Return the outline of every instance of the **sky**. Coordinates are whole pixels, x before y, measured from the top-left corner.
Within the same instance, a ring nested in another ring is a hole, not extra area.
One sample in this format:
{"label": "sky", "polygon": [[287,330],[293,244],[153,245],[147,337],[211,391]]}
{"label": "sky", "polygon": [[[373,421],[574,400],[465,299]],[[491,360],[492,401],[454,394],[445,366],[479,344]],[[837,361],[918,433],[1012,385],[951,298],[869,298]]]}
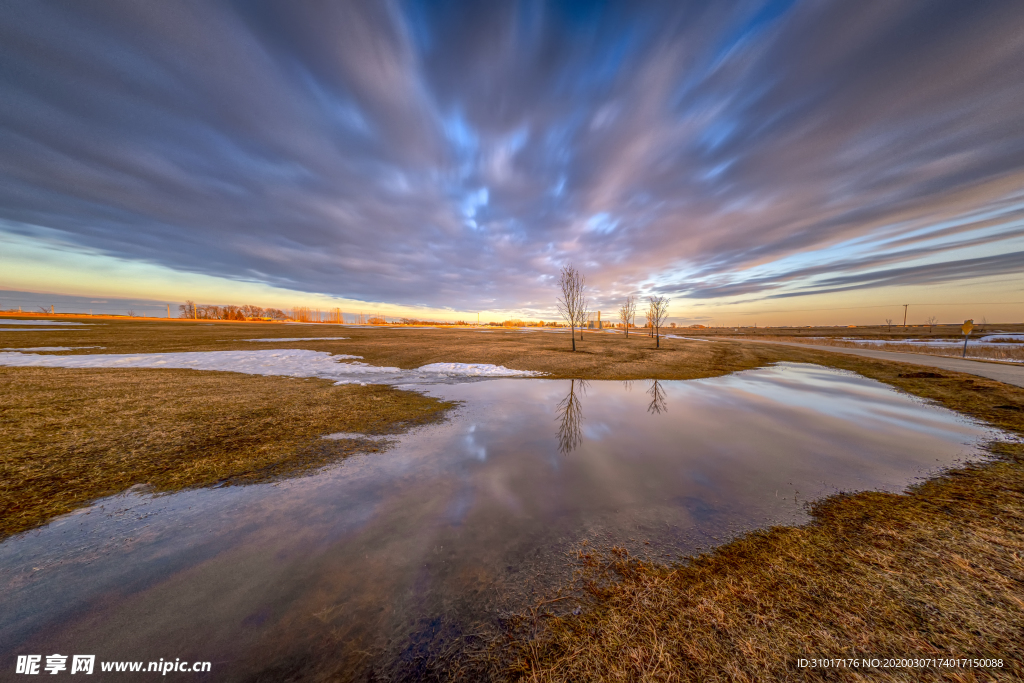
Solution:
{"label": "sky", "polygon": [[671,296],[670,321],[711,324],[868,324],[901,317],[908,302],[912,316],[1021,322],[1024,312],[1024,3],[943,1],[683,2],[264,2],[56,2],[0,0],[0,291],[0,309],[9,303],[144,301],[155,307],[183,302],[318,306],[447,319],[554,318],[557,274],[570,262],[586,274],[592,309],[610,314],[627,294]]}

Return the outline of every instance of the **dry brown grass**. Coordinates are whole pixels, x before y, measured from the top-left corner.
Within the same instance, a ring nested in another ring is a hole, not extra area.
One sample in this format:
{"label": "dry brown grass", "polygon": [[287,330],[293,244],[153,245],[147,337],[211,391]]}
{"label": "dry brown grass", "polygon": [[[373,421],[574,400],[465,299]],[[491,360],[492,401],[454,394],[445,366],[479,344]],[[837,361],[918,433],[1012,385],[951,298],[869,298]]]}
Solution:
{"label": "dry brown grass", "polygon": [[[565,590],[588,606],[580,615],[540,608],[519,617],[495,649],[510,678],[543,681],[965,680],[1020,680],[1024,671],[1024,448],[1020,443],[993,444],[994,461],[952,471],[901,495],[872,492],[830,498],[813,508],[814,523],[799,528],[781,527],[749,534],[688,563],[669,565],[638,561],[620,550],[579,552],[579,579]],[[862,373],[1017,433],[1024,431],[1024,390],[958,373],[925,372],[902,364],[835,356],[818,362]],[[799,657],[1002,658],[1003,670],[897,668],[865,671],[797,669]]]}
{"label": "dry brown grass", "polygon": [[[993,445],[997,460],[948,473],[902,495],[867,493],[830,499],[817,506],[813,524],[798,528],[777,528],[750,534],[683,565],[650,564],[617,552],[583,551],[578,582],[566,593],[584,600],[587,608],[577,616],[555,607],[573,604],[569,599],[537,605],[485,652],[446,656],[434,670],[451,674],[552,681],[615,680],[1019,680],[1024,674],[1024,446]],[[410,368],[433,362],[481,362],[549,372],[554,377],[607,379],[708,377],[784,360],[810,362],[855,371],[1010,431],[1024,432],[1024,390],[978,377],[801,348],[666,340],[659,352],[645,335],[586,334],[580,353],[571,353],[567,336],[540,332],[369,329],[121,321],[79,333],[4,333],[0,346],[71,345],[104,344],[107,352],[301,348],[362,355],[368,362]],[[73,482],[86,482],[93,461],[106,460],[111,493],[143,479],[121,476],[120,464],[135,454],[152,463],[152,481],[181,481],[176,463],[188,461],[194,439],[214,450],[228,434],[241,471],[253,472],[249,455],[268,440],[286,444],[312,443],[306,437],[353,428],[327,417],[300,435],[290,430],[319,400],[304,401],[299,393],[336,390],[359,411],[383,388],[327,387],[326,383],[175,370],[82,371],[63,385],[71,400],[81,382],[92,383],[86,391],[103,397],[115,373],[145,373],[178,384],[131,401],[113,396],[91,412],[72,406],[76,420],[64,427],[60,417],[64,398],[53,377],[72,371],[6,369],[5,430],[12,405],[41,432],[30,439],[41,451],[54,435],[68,449],[82,449],[80,469],[62,470],[61,451],[53,449],[36,475],[68,507],[76,506]],[[1000,671],[943,670],[801,671],[794,668],[798,656],[866,656],[1002,657],[1007,667]],[[265,382],[266,394],[248,388],[194,423],[225,424],[225,430],[180,429],[168,445],[130,418],[134,406],[180,418],[202,408],[195,396],[218,395],[194,384],[198,376],[232,377],[250,388]],[[252,344],[240,339],[268,336],[297,337],[334,333],[349,340]],[[118,425],[93,445],[92,423],[105,420]],[[215,465],[195,480],[201,484],[219,480]],[[261,405],[272,429],[243,429],[244,424],[261,424]],[[438,415],[437,403],[423,403],[423,415]],[[32,468],[31,458],[22,456],[20,467]]]}
{"label": "dry brown grass", "polygon": [[[620,379],[688,379],[713,376],[756,367],[785,357],[786,351],[742,344],[706,343],[662,338],[660,350],[645,333],[631,333],[627,341],[623,335],[588,331],[573,353],[569,334],[532,330],[525,332],[493,328],[487,331],[464,329],[357,328],[315,324],[301,325],[174,321],[124,321],[99,321],[97,325],[74,332],[0,332],[0,347],[101,346],[106,348],[64,353],[141,353],[295,348],[362,356],[367,363],[410,369],[437,362],[492,363],[515,369],[543,371],[553,378]],[[292,338],[321,336],[347,337],[343,339],[272,343],[243,341],[252,338]]]}
{"label": "dry brown grass", "polygon": [[188,487],[264,481],[317,468],[355,452],[371,452],[387,445],[363,439],[332,441],[319,438],[330,433],[395,434],[413,425],[441,419],[452,404],[411,392],[380,386],[334,386],[331,382],[187,370],[0,368],[0,537],[26,530],[101,497],[114,494],[141,483],[161,492]]}
{"label": "dry brown grass", "polygon": [[[369,432],[394,430],[395,425],[440,416],[448,405],[412,392],[400,392],[384,387],[334,387],[330,382],[178,370],[0,368],[0,520],[0,537],[27,529],[93,500],[144,482],[161,492],[225,481],[258,481],[303,471],[373,445],[318,441],[320,435],[338,431]],[[708,377],[760,366],[801,352],[733,344],[707,344],[664,339],[660,350],[644,335],[587,334],[573,354],[566,334],[430,329],[344,328],[336,326],[99,319],[93,325],[71,332],[0,332],[0,347],[102,346],[59,355],[299,348],[363,356],[371,364],[413,368],[433,362],[492,363],[547,372],[552,376],[604,379]],[[244,341],[255,337],[349,337],[342,339],[271,343]]]}

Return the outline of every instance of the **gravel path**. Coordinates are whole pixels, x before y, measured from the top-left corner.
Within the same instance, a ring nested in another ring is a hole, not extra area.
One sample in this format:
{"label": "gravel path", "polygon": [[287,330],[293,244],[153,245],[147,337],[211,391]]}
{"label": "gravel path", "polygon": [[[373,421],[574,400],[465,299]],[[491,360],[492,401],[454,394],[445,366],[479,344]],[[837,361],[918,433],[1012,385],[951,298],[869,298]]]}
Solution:
{"label": "gravel path", "polygon": [[726,338],[735,341],[740,341],[784,345],[866,357],[875,359],[895,361],[971,374],[999,381],[1019,387],[1024,387],[1024,367],[1013,365],[928,355],[867,349],[825,346],[802,343],[761,340],[746,338]]}

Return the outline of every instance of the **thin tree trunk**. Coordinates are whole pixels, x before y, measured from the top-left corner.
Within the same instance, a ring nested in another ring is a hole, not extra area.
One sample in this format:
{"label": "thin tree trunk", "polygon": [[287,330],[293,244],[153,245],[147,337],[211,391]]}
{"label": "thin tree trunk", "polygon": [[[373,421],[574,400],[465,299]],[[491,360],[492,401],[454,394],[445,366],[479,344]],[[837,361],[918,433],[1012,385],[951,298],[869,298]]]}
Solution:
{"label": "thin tree trunk", "polygon": [[571,327],[572,349],[575,353],[576,348],[575,341],[575,328]]}

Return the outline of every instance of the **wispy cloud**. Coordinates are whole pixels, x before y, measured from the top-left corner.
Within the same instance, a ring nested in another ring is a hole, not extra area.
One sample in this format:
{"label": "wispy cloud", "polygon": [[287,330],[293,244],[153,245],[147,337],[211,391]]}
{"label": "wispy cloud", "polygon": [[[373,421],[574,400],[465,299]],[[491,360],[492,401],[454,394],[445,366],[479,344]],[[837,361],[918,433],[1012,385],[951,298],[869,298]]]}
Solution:
{"label": "wispy cloud", "polygon": [[1018,3],[779,2],[551,4],[367,2],[338,3],[12,3],[0,28],[0,230],[186,271],[362,300],[471,309],[546,305],[551,276],[566,260],[585,265],[599,298],[642,288],[702,299],[740,295],[767,298],[979,277],[1019,268],[1020,188],[1024,186],[1024,86],[1017,72],[1024,61],[1024,7]]}

